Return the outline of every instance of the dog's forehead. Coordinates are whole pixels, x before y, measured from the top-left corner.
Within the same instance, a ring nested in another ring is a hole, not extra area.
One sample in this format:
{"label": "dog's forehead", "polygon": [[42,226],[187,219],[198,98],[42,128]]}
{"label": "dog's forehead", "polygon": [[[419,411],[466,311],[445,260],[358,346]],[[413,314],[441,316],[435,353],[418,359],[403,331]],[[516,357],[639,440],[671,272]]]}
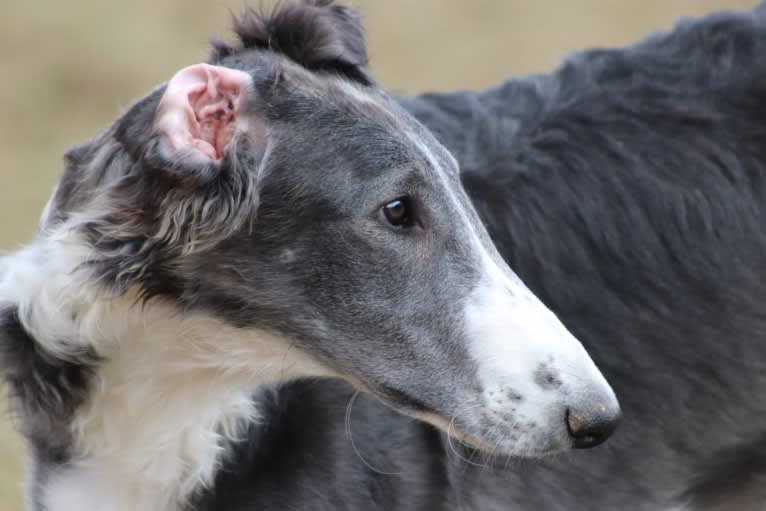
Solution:
{"label": "dog's forehead", "polygon": [[334,173],[351,171],[353,175],[366,179],[406,170],[412,173],[425,175],[454,168],[454,159],[428,132],[386,95],[377,90],[359,86],[339,79],[330,78],[317,83],[298,82],[280,97],[271,97],[270,115],[276,127],[279,152],[289,156],[291,167],[298,170],[302,167],[312,167],[329,180]]}
{"label": "dog's forehead", "polygon": [[454,158],[432,135],[393,98],[377,87],[355,82],[334,74],[313,72],[280,55],[269,52],[245,52],[234,57],[223,59],[220,63],[252,74],[256,87],[256,100],[266,104],[269,120],[279,122],[289,133],[287,137],[294,150],[304,143],[313,144],[312,153],[322,153],[326,149],[344,152],[351,158],[361,154],[360,148],[364,148],[365,160],[375,160],[377,156],[383,166],[403,166],[408,162],[425,159],[422,147],[427,147],[430,154],[435,156],[439,167],[456,174],[457,166]]}
{"label": "dog's forehead", "polygon": [[[373,137],[359,141],[368,147],[380,144],[379,149],[385,149],[389,146],[398,148],[402,165],[409,165],[426,179],[446,178],[451,181],[451,177],[457,177],[458,164],[450,152],[423,126],[389,97],[383,94],[357,98],[352,94],[348,99],[361,111],[364,118],[371,119],[379,128],[383,134],[378,140]],[[356,89],[353,85],[350,89]]]}

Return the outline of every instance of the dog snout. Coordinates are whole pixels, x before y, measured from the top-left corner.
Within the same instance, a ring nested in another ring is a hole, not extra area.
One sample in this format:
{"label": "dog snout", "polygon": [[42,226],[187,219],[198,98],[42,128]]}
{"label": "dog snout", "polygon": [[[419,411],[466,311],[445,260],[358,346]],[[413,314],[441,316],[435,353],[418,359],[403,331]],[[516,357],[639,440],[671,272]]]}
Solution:
{"label": "dog snout", "polygon": [[606,441],[616,431],[621,419],[621,410],[618,404],[599,402],[595,401],[579,407],[571,407],[567,409],[566,416],[567,427],[575,448],[579,449],[592,448]]}

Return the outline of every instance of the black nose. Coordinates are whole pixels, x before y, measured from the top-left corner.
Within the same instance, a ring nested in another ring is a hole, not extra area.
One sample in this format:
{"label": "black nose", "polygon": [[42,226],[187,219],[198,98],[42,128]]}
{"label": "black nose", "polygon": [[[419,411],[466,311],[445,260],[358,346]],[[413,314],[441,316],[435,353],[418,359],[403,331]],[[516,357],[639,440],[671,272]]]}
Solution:
{"label": "black nose", "polygon": [[573,444],[575,448],[582,449],[594,447],[602,443],[611,436],[618,426],[621,419],[621,413],[620,409],[602,405],[581,409],[570,408],[567,411],[566,419],[569,432],[573,439]]}

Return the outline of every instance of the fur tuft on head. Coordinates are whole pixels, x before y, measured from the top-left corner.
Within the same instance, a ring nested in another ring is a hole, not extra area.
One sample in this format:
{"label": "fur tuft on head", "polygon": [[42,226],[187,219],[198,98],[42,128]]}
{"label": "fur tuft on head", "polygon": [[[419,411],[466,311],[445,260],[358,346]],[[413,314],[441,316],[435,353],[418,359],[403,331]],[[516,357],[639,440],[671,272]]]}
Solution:
{"label": "fur tuft on head", "polygon": [[281,54],[312,71],[336,73],[364,85],[372,85],[373,81],[367,70],[368,59],[365,43],[364,30],[358,15],[351,7],[335,4],[333,0],[304,0],[300,1],[287,1],[280,3],[268,14],[248,7],[240,16],[233,17],[233,28],[242,43],[239,48],[214,40],[212,58],[212,63],[243,50],[254,49],[270,50]]}

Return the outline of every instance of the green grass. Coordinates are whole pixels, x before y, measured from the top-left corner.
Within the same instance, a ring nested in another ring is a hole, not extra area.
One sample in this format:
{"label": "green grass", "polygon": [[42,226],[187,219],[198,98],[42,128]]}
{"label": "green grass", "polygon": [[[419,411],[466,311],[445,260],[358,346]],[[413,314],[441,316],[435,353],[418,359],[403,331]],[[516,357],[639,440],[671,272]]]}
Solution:
{"label": "green grass", "polygon": [[[172,75],[175,69],[205,58],[208,35],[227,35],[228,9],[239,10],[242,0],[184,0],[113,2],[82,0],[43,3],[18,0],[2,0],[0,22],[0,147],[0,249],[12,250],[31,238],[39,215],[60,171],[62,153],[74,143],[88,139],[106,126],[125,105]],[[652,30],[669,27],[677,16],[698,14],[724,7],[749,7],[756,0],[504,0],[362,0],[355,3],[361,6],[369,30],[372,67],[381,83],[398,92],[487,87],[508,75],[549,70],[567,51],[588,46],[618,45],[633,41]],[[7,418],[0,419],[0,511],[21,510],[22,450]]]}

